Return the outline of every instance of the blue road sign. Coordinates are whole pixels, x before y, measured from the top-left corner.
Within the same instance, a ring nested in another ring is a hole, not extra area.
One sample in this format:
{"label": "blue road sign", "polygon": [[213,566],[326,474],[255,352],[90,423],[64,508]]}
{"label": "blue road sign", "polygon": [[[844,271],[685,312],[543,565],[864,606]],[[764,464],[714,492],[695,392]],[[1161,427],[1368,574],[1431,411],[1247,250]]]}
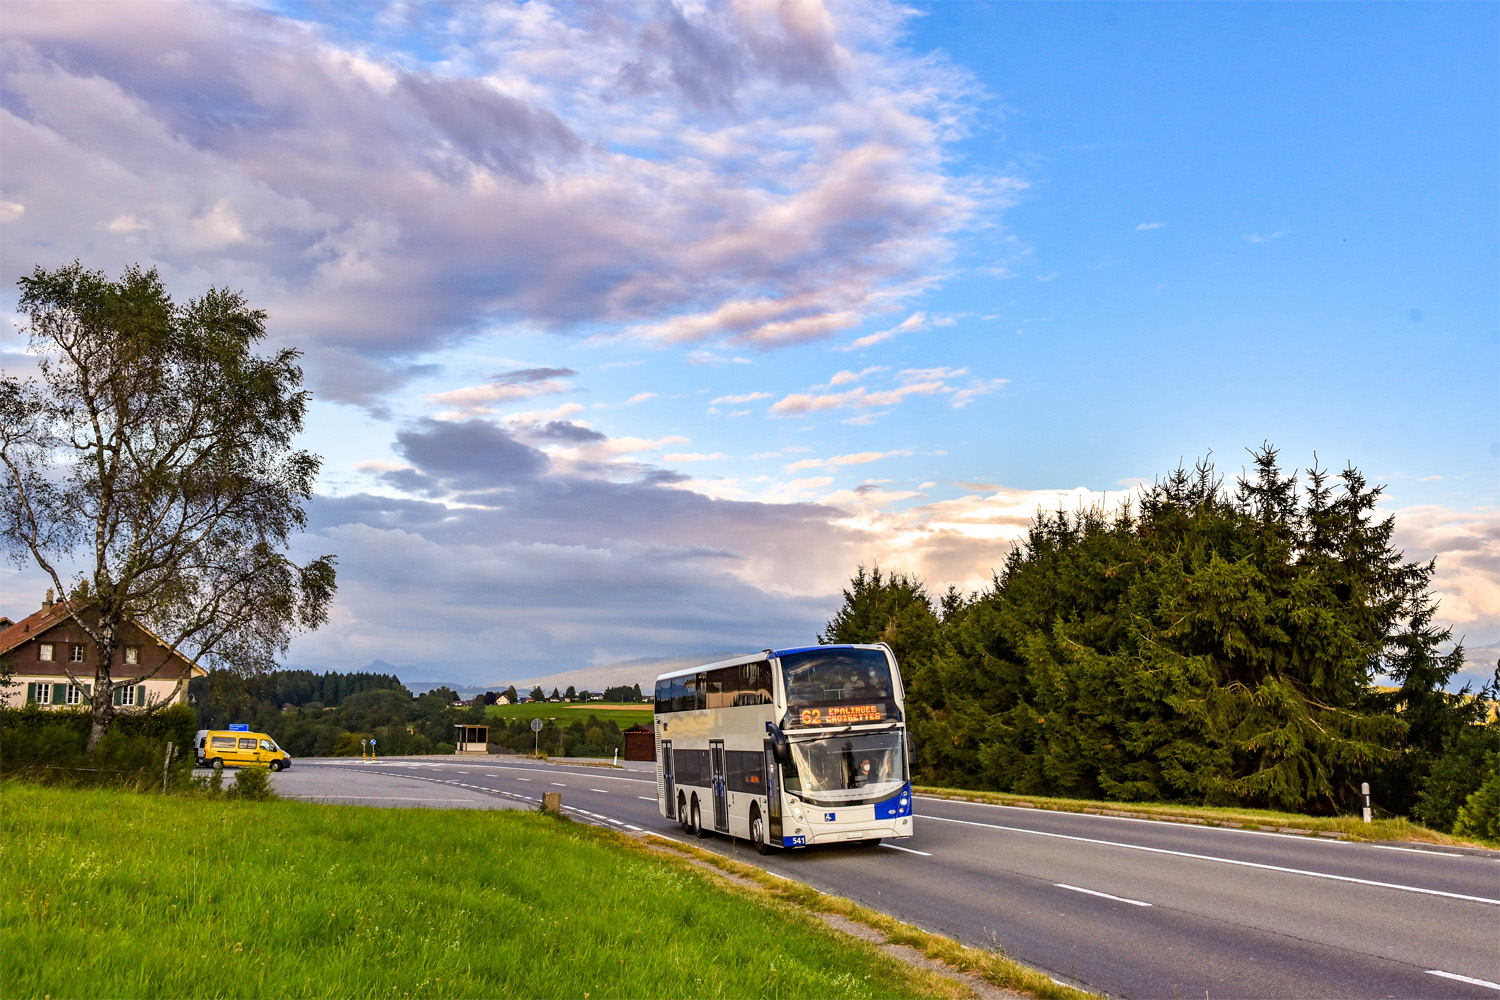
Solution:
{"label": "blue road sign", "polygon": [[228,728],[231,731],[249,732],[249,728],[248,724],[230,724]]}

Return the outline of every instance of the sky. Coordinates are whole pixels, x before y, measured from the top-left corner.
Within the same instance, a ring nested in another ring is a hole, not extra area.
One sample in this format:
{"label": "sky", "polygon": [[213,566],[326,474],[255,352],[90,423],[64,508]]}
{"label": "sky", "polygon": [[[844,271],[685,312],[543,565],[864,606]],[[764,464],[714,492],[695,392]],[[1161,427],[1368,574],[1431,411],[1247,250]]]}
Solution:
{"label": "sky", "polygon": [[[288,663],[351,671],[382,660],[409,677],[482,684],[625,660],[812,643],[859,564],[917,573],[933,590],[983,588],[1037,511],[1117,504],[1141,485],[1206,455],[1232,480],[1264,441],[1291,467],[1358,468],[1380,485],[1407,558],[1435,559],[1440,615],[1471,650],[1466,679],[1484,679],[1500,653],[1500,30],[1497,4],[848,4],[765,0],[672,4],[7,3],[0,41],[0,357],[8,374],[35,369],[16,310],[16,278],[77,259],[115,276],[133,262],[156,267],[178,299],[228,286],[270,313],[268,347],[298,347],[314,398],[302,444],[324,456],[323,474],[295,555],[337,554],[340,590],[329,624],[294,641]],[[25,566],[0,570],[0,614],[35,611],[46,578]]]}

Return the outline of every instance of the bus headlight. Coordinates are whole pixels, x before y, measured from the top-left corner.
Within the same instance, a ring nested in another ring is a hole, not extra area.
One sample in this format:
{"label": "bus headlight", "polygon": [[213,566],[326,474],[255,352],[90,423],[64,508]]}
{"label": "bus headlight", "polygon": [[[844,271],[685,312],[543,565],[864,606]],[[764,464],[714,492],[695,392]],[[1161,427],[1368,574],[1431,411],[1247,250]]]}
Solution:
{"label": "bus headlight", "polygon": [[803,814],[799,805],[794,802],[791,806],[791,811],[798,822],[803,822]]}

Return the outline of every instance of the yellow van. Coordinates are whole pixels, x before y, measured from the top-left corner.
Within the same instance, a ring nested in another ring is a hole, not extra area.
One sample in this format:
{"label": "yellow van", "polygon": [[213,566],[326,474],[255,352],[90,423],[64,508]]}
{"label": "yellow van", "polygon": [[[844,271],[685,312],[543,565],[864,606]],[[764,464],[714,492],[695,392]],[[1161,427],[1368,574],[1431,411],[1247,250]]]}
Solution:
{"label": "yellow van", "polygon": [[274,771],[283,770],[291,765],[292,758],[267,734],[241,731],[211,731],[206,731],[200,762],[209,767],[220,765],[231,766],[263,765]]}

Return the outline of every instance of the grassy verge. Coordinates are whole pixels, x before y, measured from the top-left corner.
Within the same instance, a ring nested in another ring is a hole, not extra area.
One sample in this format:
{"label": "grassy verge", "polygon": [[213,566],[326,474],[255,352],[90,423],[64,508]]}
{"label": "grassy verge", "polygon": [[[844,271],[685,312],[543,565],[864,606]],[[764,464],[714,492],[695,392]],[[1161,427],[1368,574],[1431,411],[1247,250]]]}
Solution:
{"label": "grassy verge", "polygon": [[555,720],[564,727],[575,721],[586,722],[590,714],[598,717],[600,721],[613,720],[622,729],[638,724],[651,725],[654,715],[654,707],[646,704],[584,703],[527,703],[518,705],[491,705],[486,710],[489,718],[509,720],[517,719],[528,720],[535,718]]}
{"label": "grassy verge", "polygon": [[1202,825],[1314,835],[1338,836],[1350,840],[1402,841],[1449,846],[1491,847],[1495,845],[1465,840],[1429,829],[1404,818],[1375,819],[1367,825],[1357,816],[1320,817],[1274,811],[1239,808],[1197,807],[1172,804],[1134,803],[1058,798],[929,786],[914,786],[915,793],[943,798],[1071,812],[1155,819]]}
{"label": "grassy verge", "polygon": [[709,875],[596,830],[527,812],[362,809],[283,801],[253,803],[92,790],[63,790],[5,781],[0,787],[0,878],[8,905],[0,918],[0,995],[88,997],[480,997],[851,997],[956,995],[954,984],[832,931],[808,914],[727,890]]}
{"label": "grassy verge", "polygon": [[672,840],[649,836],[648,841],[659,847],[684,853],[735,877],[753,882],[768,896],[803,909],[842,916],[880,931],[888,943],[911,947],[926,956],[959,971],[974,974],[994,985],[1048,1000],[1098,1000],[1097,996],[1057,982],[1045,974],[1010,960],[999,950],[983,950],[963,945],[949,938],[933,934],[846,899],[825,894],[800,883],[776,877],[760,869],[711,852]]}

